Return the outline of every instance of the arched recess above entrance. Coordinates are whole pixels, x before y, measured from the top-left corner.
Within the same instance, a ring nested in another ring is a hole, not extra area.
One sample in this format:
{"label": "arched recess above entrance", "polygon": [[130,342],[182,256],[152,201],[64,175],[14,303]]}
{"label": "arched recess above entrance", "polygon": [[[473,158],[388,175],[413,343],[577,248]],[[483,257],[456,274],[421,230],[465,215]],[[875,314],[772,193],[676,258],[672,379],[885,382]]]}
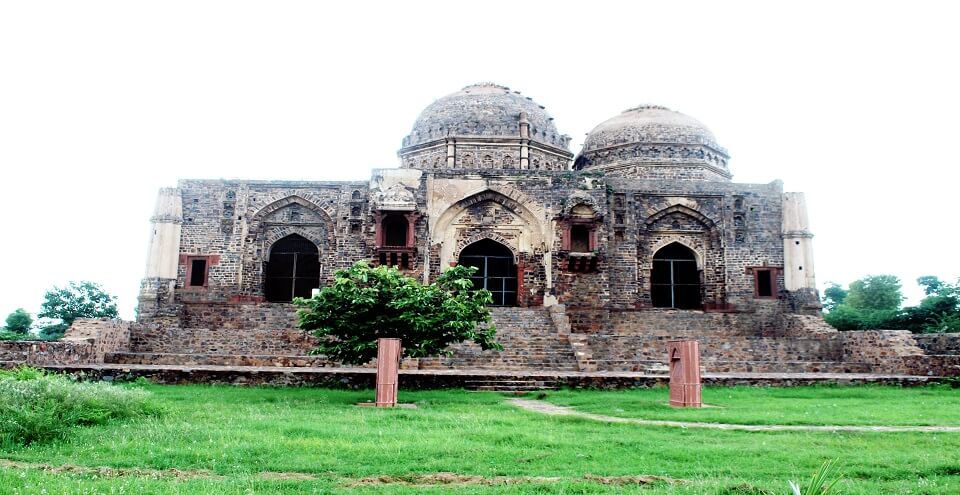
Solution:
{"label": "arched recess above entrance", "polygon": [[646,226],[649,228],[654,226],[661,220],[668,216],[675,214],[680,214],[684,216],[689,217],[701,225],[705,231],[712,231],[717,228],[716,223],[704,214],[687,206],[678,204],[663,209],[649,216],[645,222]]}
{"label": "arched recess above entrance", "polygon": [[286,207],[296,204],[314,213],[320,218],[321,222],[327,224],[327,230],[332,232],[334,225],[331,213],[319,204],[319,198],[314,201],[297,194],[292,194],[273,200],[265,206],[259,209],[250,219],[250,223],[258,223],[263,221],[273,213]]}
{"label": "arched recess above entrance", "polygon": [[532,200],[518,192],[509,196],[493,188],[487,187],[469,194],[452,204],[440,214],[431,231],[431,243],[441,245],[440,260],[442,267],[457,259],[455,255],[463,247],[453,223],[472,206],[488,202],[497,203],[520,219],[520,225],[502,226],[495,225],[483,226],[483,233],[474,235],[500,234],[511,229],[517,232],[517,240],[507,243],[516,254],[520,252],[532,252],[546,245],[545,238],[546,226],[542,216],[537,216],[531,208]]}

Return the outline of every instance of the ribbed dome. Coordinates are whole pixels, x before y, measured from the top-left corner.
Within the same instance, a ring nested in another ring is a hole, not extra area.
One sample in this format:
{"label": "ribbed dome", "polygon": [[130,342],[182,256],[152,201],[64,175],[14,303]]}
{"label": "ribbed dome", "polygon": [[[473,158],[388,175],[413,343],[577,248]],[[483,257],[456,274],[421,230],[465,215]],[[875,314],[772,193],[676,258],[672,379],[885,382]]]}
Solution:
{"label": "ribbed dome", "polygon": [[727,168],[728,155],[726,150],[718,145],[712,132],[703,124],[694,118],[661,106],[643,105],[629,109],[597,126],[587,135],[581,152],[575,163],[575,169],[597,169],[609,174],[641,178],[656,178],[686,180],[729,180],[731,176]]}
{"label": "ribbed dome", "polygon": [[519,126],[522,112],[530,125],[531,140],[562,148],[566,147],[567,140],[559,134],[552,119],[541,105],[504,86],[491,83],[481,83],[468,86],[459,91],[436,100],[423,111],[416,121],[410,134],[403,141],[403,148],[448,137],[473,137],[477,136],[516,137],[520,132]]}
{"label": "ribbed dome", "polygon": [[584,152],[628,144],[695,144],[706,145],[717,150],[724,151],[717,144],[713,134],[704,124],[689,116],[658,105],[642,105],[627,110],[595,127],[586,137],[583,148]]}

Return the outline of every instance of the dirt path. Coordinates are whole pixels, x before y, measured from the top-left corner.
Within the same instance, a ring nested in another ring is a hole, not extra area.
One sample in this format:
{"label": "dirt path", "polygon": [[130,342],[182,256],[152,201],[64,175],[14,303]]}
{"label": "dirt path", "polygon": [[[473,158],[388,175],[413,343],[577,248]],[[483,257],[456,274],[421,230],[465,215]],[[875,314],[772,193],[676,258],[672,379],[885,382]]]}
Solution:
{"label": "dirt path", "polygon": [[955,432],[960,433],[960,426],[867,426],[845,425],[755,425],[655,420],[616,417],[579,411],[569,407],[558,406],[545,401],[524,399],[509,399],[509,403],[526,410],[550,415],[579,417],[603,422],[689,428],[702,428],[741,431],[792,431],[859,432]]}
{"label": "dirt path", "polygon": [[[515,476],[499,476],[489,477],[442,472],[431,474],[387,475],[366,477],[357,479],[343,478],[336,480],[342,485],[352,487],[396,484],[414,486],[453,485],[503,485],[559,482],[580,480],[605,485],[644,485],[660,483],[681,483],[685,481],[658,476],[600,476],[587,474],[579,477]],[[154,479],[172,478],[187,479],[228,480],[229,476],[215,474],[207,470],[196,470],[133,468],[96,467],[72,465],[56,465],[0,459],[0,469],[24,469],[39,470],[55,474],[69,474],[94,475],[107,478],[124,477],[144,477]],[[312,474],[289,472],[260,472],[252,475],[257,478],[272,481],[313,481],[321,479]],[[337,478],[331,475],[331,479]]]}

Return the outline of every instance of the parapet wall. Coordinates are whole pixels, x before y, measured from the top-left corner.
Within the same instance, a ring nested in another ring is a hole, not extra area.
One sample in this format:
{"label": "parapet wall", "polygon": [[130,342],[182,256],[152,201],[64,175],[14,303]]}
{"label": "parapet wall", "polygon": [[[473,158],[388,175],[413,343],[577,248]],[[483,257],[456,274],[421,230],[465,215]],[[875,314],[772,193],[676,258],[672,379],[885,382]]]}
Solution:
{"label": "parapet wall", "polygon": [[34,365],[57,365],[103,363],[105,354],[127,348],[129,343],[131,322],[106,319],[78,319],[71,326],[61,340],[48,342],[38,341],[0,342],[0,361],[18,362]]}
{"label": "parapet wall", "polygon": [[299,330],[266,327],[238,329],[234,328],[188,328],[151,325],[144,325],[135,332],[131,342],[130,351],[137,353],[209,354],[226,355],[259,355],[306,356],[316,347],[315,338]]}

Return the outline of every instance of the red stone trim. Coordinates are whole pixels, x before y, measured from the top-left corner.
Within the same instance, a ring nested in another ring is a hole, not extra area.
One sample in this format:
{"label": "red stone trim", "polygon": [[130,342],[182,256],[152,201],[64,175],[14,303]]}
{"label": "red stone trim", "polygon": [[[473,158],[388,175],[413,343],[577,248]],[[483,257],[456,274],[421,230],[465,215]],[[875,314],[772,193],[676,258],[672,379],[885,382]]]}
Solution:
{"label": "red stone trim", "polygon": [[[186,266],[185,272],[184,289],[191,290],[202,290],[208,288],[210,266],[219,264],[220,259],[220,255],[193,255],[181,254],[179,258],[179,263]],[[196,260],[205,260],[205,267],[203,277],[203,284],[198,286],[189,284],[192,277],[193,263]]]}
{"label": "red stone trim", "polygon": [[[763,266],[752,266],[750,267],[746,267],[745,272],[753,276],[753,297],[756,299],[776,299],[779,297],[777,287],[777,275],[783,271],[783,267]],[[763,296],[759,295],[759,280],[761,272],[769,273],[771,290],[771,296]]]}

